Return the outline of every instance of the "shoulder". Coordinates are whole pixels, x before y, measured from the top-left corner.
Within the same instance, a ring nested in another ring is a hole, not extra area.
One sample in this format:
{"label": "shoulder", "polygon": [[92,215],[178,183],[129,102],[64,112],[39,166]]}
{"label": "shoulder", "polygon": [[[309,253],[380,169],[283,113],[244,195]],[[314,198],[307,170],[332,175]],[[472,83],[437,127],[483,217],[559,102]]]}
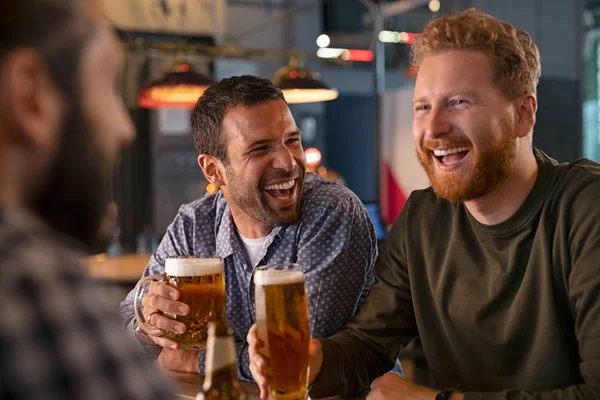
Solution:
{"label": "shoulder", "polygon": [[318,208],[338,212],[345,212],[363,210],[366,212],[362,203],[355,193],[348,188],[339,184],[327,180],[313,173],[307,173],[306,178],[302,202],[302,210]]}
{"label": "shoulder", "polygon": [[8,217],[0,224],[0,270],[3,275],[2,283],[32,278],[41,282],[47,282],[66,274],[83,274],[82,268],[77,261],[84,254],[74,249],[75,242],[69,243],[69,239],[54,231],[31,216],[22,215]]}
{"label": "shoulder", "polygon": [[222,193],[220,191],[214,194],[208,194],[199,199],[182,205],[179,209],[177,217],[185,221],[193,222],[196,225],[203,225],[209,223],[214,224],[214,221],[220,218],[227,207],[226,201]]}
{"label": "shoulder", "polygon": [[600,182],[600,164],[587,159],[581,159],[570,163],[561,164],[553,166],[561,176],[563,176],[566,183],[572,185],[582,187],[589,185],[596,187]]}
{"label": "shoulder", "polygon": [[559,163],[547,156],[538,150],[537,155],[540,168],[544,168],[551,175],[550,186],[550,198],[551,204],[558,205],[558,208],[580,206],[585,204],[595,209],[600,197],[600,164],[587,159],[581,159],[567,163]]}

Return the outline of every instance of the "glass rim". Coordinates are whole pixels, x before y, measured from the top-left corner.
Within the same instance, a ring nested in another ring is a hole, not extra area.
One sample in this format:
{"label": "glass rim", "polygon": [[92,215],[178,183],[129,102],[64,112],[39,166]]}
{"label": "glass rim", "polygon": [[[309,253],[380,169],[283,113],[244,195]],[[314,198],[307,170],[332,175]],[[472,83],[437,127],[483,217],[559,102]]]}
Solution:
{"label": "glass rim", "polygon": [[[305,278],[304,273],[299,265],[294,263],[284,263],[282,264],[267,265],[255,268],[253,276],[254,284],[263,286],[276,285],[300,283],[305,283]],[[276,267],[284,267],[288,267],[284,269],[279,269]]]}
{"label": "glass rim", "polygon": [[[284,262],[282,263],[271,264],[261,265],[257,266],[254,270],[255,272],[259,271],[272,270],[287,271],[285,270],[293,271],[297,269],[298,270],[302,271],[302,268],[300,264],[291,262]],[[287,267],[284,269],[279,269],[277,268],[282,268],[280,267]]]}
{"label": "glass rim", "polygon": [[223,257],[217,256],[194,255],[193,255],[179,255],[175,256],[166,256],[165,261],[169,259],[210,259],[224,261]]}
{"label": "glass rim", "polygon": [[[173,257],[167,257],[164,264],[164,271],[167,276],[175,277],[196,276],[203,276],[224,273],[225,267],[223,257],[186,256],[175,256]],[[184,262],[184,260],[188,260],[191,262]]]}

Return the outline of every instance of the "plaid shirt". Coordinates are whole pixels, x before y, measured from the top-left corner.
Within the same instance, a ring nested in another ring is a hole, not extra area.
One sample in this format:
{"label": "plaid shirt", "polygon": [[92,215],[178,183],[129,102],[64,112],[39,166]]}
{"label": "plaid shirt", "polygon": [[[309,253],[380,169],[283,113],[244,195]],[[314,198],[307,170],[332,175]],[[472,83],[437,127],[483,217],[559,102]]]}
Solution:
{"label": "plaid shirt", "polygon": [[[238,363],[238,377],[243,380],[252,380],[250,372],[246,336],[255,319],[253,273],[256,266],[292,262],[300,264],[303,269],[308,300],[311,336],[317,338],[330,336],[340,330],[353,315],[369,292],[373,279],[373,266],[377,256],[377,244],[373,226],[367,211],[355,194],[345,187],[328,181],[310,172],[306,179],[301,206],[301,219],[293,225],[276,227],[266,238],[258,260],[255,265],[250,265],[238,235],[227,203],[221,192],[182,206],[145,271],[144,276],[164,273],[165,257],[179,255],[221,256],[224,260],[227,296],[226,315],[234,330]],[[133,335],[146,346],[148,352],[157,355],[160,351],[147,336],[137,328],[133,312],[133,290],[121,305],[121,318]],[[204,352],[200,352],[199,365],[202,374],[204,366]]]}
{"label": "plaid shirt", "polygon": [[76,250],[77,243],[53,231],[28,214],[0,209],[0,398],[5,399],[165,399],[173,397],[168,383],[155,370],[146,356],[124,331],[116,313],[106,302],[106,293],[82,274],[83,268],[78,261],[83,255]]}

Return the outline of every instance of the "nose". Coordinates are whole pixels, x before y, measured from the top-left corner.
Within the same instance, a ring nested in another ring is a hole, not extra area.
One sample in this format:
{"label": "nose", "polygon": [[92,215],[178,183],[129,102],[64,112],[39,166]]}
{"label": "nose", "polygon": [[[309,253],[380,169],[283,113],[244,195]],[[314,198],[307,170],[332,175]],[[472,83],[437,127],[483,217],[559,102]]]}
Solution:
{"label": "nose", "polygon": [[278,150],[275,156],[273,163],[274,168],[281,169],[288,171],[292,171],[296,167],[297,163],[291,151],[286,147],[288,146],[284,146]]}
{"label": "nose", "polygon": [[438,110],[432,109],[425,118],[424,125],[424,132],[427,137],[431,138],[435,138],[452,132],[452,125],[450,122],[446,111],[442,109]]}

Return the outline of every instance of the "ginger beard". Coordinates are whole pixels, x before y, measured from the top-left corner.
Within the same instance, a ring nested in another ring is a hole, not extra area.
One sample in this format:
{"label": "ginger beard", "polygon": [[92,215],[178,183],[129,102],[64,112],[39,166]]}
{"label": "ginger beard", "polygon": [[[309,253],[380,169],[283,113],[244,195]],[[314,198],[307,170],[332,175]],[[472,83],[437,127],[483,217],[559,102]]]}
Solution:
{"label": "ginger beard", "polygon": [[[416,151],[418,159],[429,179],[433,190],[438,196],[452,202],[463,202],[476,199],[485,195],[509,176],[512,170],[516,156],[517,144],[510,126],[506,120],[503,124],[503,133],[499,140],[482,149],[474,149],[469,139],[441,139],[425,140],[421,149],[417,146]],[[448,149],[467,148],[469,150],[437,158],[430,149],[439,149],[442,148]],[[440,170],[439,165],[455,161],[469,163],[456,171],[446,172]]]}

